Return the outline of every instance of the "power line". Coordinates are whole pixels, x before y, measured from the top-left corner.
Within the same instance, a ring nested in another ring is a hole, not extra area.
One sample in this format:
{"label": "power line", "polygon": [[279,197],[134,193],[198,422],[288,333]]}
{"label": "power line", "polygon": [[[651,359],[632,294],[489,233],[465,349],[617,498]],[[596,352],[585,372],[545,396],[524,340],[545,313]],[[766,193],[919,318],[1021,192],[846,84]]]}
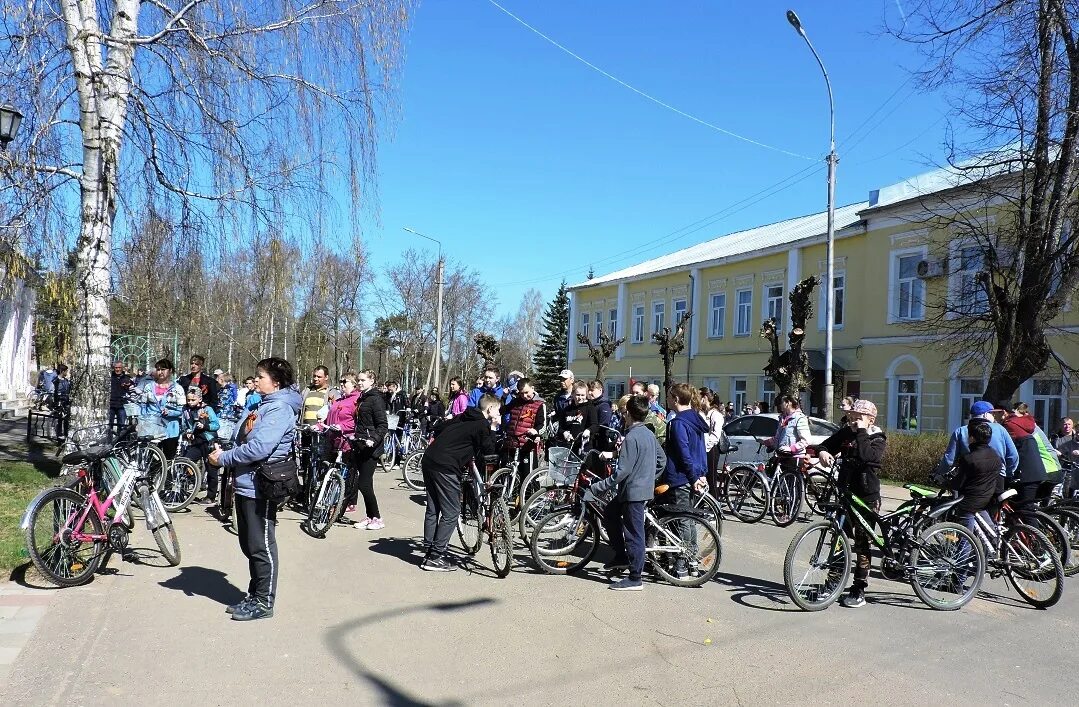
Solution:
{"label": "power line", "polygon": [[648,100],[693,121],[726,135],[759,147],[797,158],[814,161],[817,159],[758,141],[718,126],[675,107],[639,89],[608,72],[579,55],[511,12],[494,0],[486,0],[492,5],[517,22],[570,56],[606,77],[627,88]]}

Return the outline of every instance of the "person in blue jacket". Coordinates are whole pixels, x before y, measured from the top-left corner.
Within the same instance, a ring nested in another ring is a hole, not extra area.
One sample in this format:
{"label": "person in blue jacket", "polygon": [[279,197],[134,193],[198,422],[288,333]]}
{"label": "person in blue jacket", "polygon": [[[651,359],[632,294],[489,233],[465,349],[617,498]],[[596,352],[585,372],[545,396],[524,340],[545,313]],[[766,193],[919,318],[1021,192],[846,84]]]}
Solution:
{"label": "person in blue jacket", "polygon": [[[180,421],[181,433],[188,445],[183,456],[197,463],[209,455],[212,443],[220,426],[219,418],[212,407],[204,403],[202,391],[198,386],[190,386],[186,394],[186,404],[183,409]],[[213,503],[216,499],[218,484],[218,468],[212,465],[207,465],[206,484],[207,496],[198,502],[205,503]]]}
{"label": "person in blue jacket", "polygon": [[[708,425],[701,414],[695,410],[699,394],[695,388],[687,384],[681,383],[672,386],[667,396],[676,414],[668,425],[665,446],[667,461],[663,479],[670,487],[664,498],[664,502],[682,507],[691,507],[691,493],[694,488],[700,491],[707,490],[707,456],[705,451],[704,436],[709,430]],[[696,550],[691,525],[679,523],[679,534],[691,549]],[[694,568],[688,566],[682,557],[675,562],[674,573],[677,577],[686,577]]]}
{"label": "person in blue jacket", "polygon": [[241,424],[236,435],[237,446],[230,450],[215,449],[209,456],[210,463],[232,468],[236,495],[237,533],[241,550],[248,559],[251,575],[247,597],[238,604],[227,607],[226,612],[232,615],[233,620],[244,621],[273,617],[279,571],[278,551],[275,534],[277,504],[259,495],[255,481],[258,465],[286,460],[292,453],[295,424],[302,406],[301,395],[291,387],[295,380],[294,369],[288,361],[273,356],[257,363],[256,389],[263,397],[257,409],[249,414]]}
{"label": "person in blue jacket", "polygon": [[[1014,476],[1019,465],[1019,456],[1014,442],[1006,429],[996,422],[995,412],[998,407],[986,401],[979,400],[972,404],[970,411],[970,419],[983,418],[989,423],[991,430],[991,438],[988,445],[1003,459],[1001,475],[1008,479]],[[947,448],[938,466],[936,474],[946,477],[959,458],[969,454],[970,450],[968,425],[964,424],[956,429],[952,434]]]}
{"label": "person in blue jacket", "polygon": [[469,395],[468,407],[476,407],[481,399],[486,395],[490,395],[494,397],[504,404],[504,391],[499,381],[499,372],[497,368],[490,366],[485,369],[483,376],[483,385],[475,386]]}
{"label": "person in blue jacket", "polygon": [[160,431],[164,438],[159,441],[159,446],[167,460],[174,459],[177,450],[180,436],[180,420],[185,402],[185,396],[182,387],[173,380],[174,366],[170,359],[161,359],[155,363],[153,379],[144,384],[139,393],[140,403],[140,420],[144,421],[146,428]]}

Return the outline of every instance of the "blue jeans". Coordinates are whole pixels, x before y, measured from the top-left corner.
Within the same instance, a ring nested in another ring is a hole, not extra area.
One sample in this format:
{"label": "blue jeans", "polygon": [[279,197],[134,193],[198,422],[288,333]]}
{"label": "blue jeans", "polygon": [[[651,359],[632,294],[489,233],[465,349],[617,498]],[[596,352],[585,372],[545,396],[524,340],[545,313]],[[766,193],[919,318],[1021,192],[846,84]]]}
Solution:
{"label": "blue jeans", "polygon": [[109,407],[108,424],[109,428],[118,434],[127,425],[127,411],[122,405],[119,407]]}
{"label": "blue jeans", "polygon": [[613,561],[617,562],[627,560],[629,565],[629,579],[635,581],[641,580],[644,565],[645,553],[644,533],[645,501],[623,502],[617,500],[608,503],[604,510],[603,523],[608,536],[609,543],[615,555]]}

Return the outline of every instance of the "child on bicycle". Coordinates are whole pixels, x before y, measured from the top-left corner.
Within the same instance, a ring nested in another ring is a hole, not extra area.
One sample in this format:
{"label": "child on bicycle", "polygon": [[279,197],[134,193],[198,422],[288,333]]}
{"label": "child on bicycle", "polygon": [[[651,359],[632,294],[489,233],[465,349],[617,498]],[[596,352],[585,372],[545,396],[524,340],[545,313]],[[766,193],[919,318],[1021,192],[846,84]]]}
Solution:
{"label": "child on bicycle", "polygon": [[603,568],[608,571],[629,570],[628,577],[608,585],[612,591],[638,591],[643,588],[642,577],[645,556],[644,533],[645,506],[653,498],[657,475],[666,468],[667,459],[654,434],[644,423],[649,411],[649,400],[645,395],[631,396],[624,406],[628,428],[623,439],[615,472],[609,477],[594,483],[586,493],[586,500],[614,491],[616,495],[605,507],[603,521],[614,556]]}
{"label": "child on bicycle", "polygon": [[[840,487],[857,496],[875,512],[879,512],[881,502],[879,472],[885,449],[886,438],[882,430],[875,425],[877,409],[874,403],[864,399],[855,400],[847,413],[847,424],[818,446],[818,458],[824,466],[833,466],[836,454],[841,456],[838,480]],[[853,584],[840,602],[851,609],[865,605],[864,593],[867,587],[871,560],[871,541],[868,533],[859,524],[854,524],[854,548],[857,558]]]}
{"label": "child on bicycle", "polygon": [[1005,490],[1005,479],[1001,471],[1003,467],[1003,458],[989,445],[993,432],[990,422],[981,418],[972,418],[968,424],[968,437],[970,451],[958,460],[955,474],[949,479],[944,479],[944,485],[963,498],[953,509],[956,521],[975,531],[976,522],[973,516],[986,510],[992,503],[994,498]]}
{"label": "child on bicycle", "polygon": [[[188,445],[183,456],[197,463],[201,460],[207,458],[212,450],[212,444],[220,425],[219,419],[211,406],[204,403],[202,390],[197,386],[189,386],[186,395],[186,404],[181,413],[180,424],[181,432]],[[211,504],[216,501],[218,486],[218,468],[211,464],[206,464],[207,480],[206,486],[207,496],[198,502]]]}
{"label": "child on bicycle", "polygon": [[501,404],[498,398],[487,395],[480,398],[476,407],[470,407],[456,417],[439,422],[433,430],[434,439],[423,453],[421,464],[427,499],[424,523],[424,537],[425,555],[420,565],[423,570],[444,572],[453,571],[455,567],[446,556],[448,545],[460,515],[461,491],[460,475],[472,458],[482,465],[483,456],[495,454],[496,450],[491,431],[500,421]]}

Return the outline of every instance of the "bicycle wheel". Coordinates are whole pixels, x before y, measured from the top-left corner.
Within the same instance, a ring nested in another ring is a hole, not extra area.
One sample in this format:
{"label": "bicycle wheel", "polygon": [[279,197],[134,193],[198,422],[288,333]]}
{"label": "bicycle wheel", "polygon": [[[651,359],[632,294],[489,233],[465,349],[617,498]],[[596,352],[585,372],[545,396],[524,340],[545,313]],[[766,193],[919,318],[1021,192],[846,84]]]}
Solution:
{"label": "bicycle wheel", "polygon": [[396,439],[392,431],[386,434],[383,443],[383,453],[379,463],[380,466],[384,472],[388,472],[395,466],[397,458],[397,444]]}
{"label": "bicycle wheel", "polygon": [[500,496],[506,503],[511,520],[515,520],[519,514],[521,505],[517,491],[512,486],[513,473],[511,469],[503,467],[493,472],[489,482],[491,486],[502,485]]}
{"label": "bicycle wheel", "polygon": [[704,516],[706,520],[716,531],[718,535],[722,536],[723,530],[723,514],[721,505],[718,500],[709,493],[702,493],[692,490],[691,493],[691,506],[694,511]]}
{"label": "bicycle wheel", "polygon": [[760,521],[768,511],[769,485],[764,473],[749,467],[739,467],[731,470],[724,483],[723,494],[726,505],[733,515],[743,522],[752,523]]}
{"label": "bicycle wheel", "polygon": [[[84,584],[91,579],[98,566],[105,547],[102,525],[92,507],[79,528],[73,526],[86,509],[88,502],[86,497],[70,489],[61,487],[48,490],[39,496],[29,514],[29,519],[25,534],[26,549],[35,568],[52,583],[62,587],[69,587]],[[88,535],[99,536],[100,540],[85,542],[75,540],[72,536],[75,531]]]}
{"label": "bicycle wheel", "polygon": [[1058,523],[1068,539],[1071,551],[1070,563],[1064,563],[1065,576],[1072,576],[1079,572],[1079,513],[1068,509],[1057,507],[1052,507],[1044,511]]}
{"label": "bicycle wheel", "polygon": [[173,459],[164,477],[162,486],[159,493],[166,510],[170,512],[175,512],[186,508],[194,499],[202,485],[203,471],[200,465],[184,457],[178,457]]}
{"label": "bicycle wheel", "polygon": [[490,544],[493,566],[498,577],[505,578],[510,573],[513,559],[513,543],[511,529],[511,522],[508,509],[503,499],[495,498],[490,513]]}
{"label": "bicycle wheel", "polygon": [[462,498],[460,514],[458,518],[458,535],[464,550],[471,555],[476,555],[483,541],[482,528],[483,519],[479,501],[476,495],[474,483],[470,479],[466,479],[462,485]]}
{"label": "bicycle wheel", "polygon": [[404,458],[401,464],[403,480],[407,487],[415,491],[425,491],[425,483],[422,472],[422,467],[423,449],[412,452]]}
{"label": "bicycle wheel", "polygon": [[542,489],[531,495],[523,505],[522,511],[517,519],[522,540],[528,544],[538,521],[561,506],[568,506],[575,496],[571,488],[565,487],[552,487],[547,489]]}
{"label": "bicycle wheel", "polygon": [[170,521],[159,526],[151,532],[159,549],[168,562],[170,566],[176,566],[180,563],[181,557],[181,551],[174,528],[173,523]]}
{"label": "bicycle wheel", "polygon": [[1062,594],[1064,578],[1063,566],[1051,543],[1041,531],[1031,526],[1019,524],[1006,530],[1001,552],[1004,556],[1006,576],[1023,600],[1038,608],[1047,608],[1056,604]]}
{"label": "bicycle wheel", "polygon": [[309,512],[307,520],[303,525],[303,530],[312,537],[323,538],[339,516],[344,504],[345,482],[339,471],[329,468],[318,485],[319,492]]}
{"label": "bicycle wheel", "polygon": [[795,536],[787,550],[784,561],[784,583],[791,598],[797,606],[807,611],[818,611],[826,608],[836,601],[846,585],[851,572],[851,548],[848,538],[836,524],[826,519],[812,523]]}
{"label": "bicycle wheel", "polygon": [[823,516],[827,511],[826,506],[831,503],[834,497],[834,489],[832,477],[820,471],[810,471],[806,476],[804,485],[807,504],[811,511]]}
{"label": "bicycle wheel", "polygon": [[145,471],[153,483],[154,489],[160,491],[164,482],[169,463],[163,451],[157,446],[153,444],[140,446],[136,458],[140,468]]}
{"label": "bicycle wheel", "polygon": [[587,512],[581,513],[567,507],[550,513],[538,522],[533,532],[530,542],[530,550],[535,565],[545,573],[558,575],[575,573],[585,567],[595,554],[599,544],[599,530],[593,515]]}
{"label": "bicycle wheel", "polygon": [[[676,586],[697,587],[709,581],[716,573],[722,560],[722,548],[720,536],[712,525],[697,514],[676,512],[658,517],[655,524],[646,531],[646,556],[654,570],[668,582]],[[651,524],[646,516],[646,526]]]}
{"label": "bicycle wheel", "polygon": [[548,468],[545,463],[541,459],[542,466],[534,469],[522,480],[519,491],[519,496],[521,500],[521,507],[523,510],[526,506],[525,502],[536,493],[543,490],[551,485],[548,474]]}
{"label": "bicycle wheel", "polygon": [[911,553],[910,564],[912,568],[911,585],[918,597],[928,606],[937,610],[956,610],[968,603],[978,592],[985,570],[986,563],[979,539],[969,529],[956,523],[942,522],[931,526],[921,534]]}
{"label": "bicycle wheel", "polygon": [[1068,536],[1058,522],[1044,511],[1035,511],[1036,522],[1032,524],[1042,531],[1050,541],[1055,551],[1060,558],[1062,564],[1066,569],[1072,562],[1072,554]]}
{"label": "bicycle wheel", "polygon": [[769,501],[769,512],[777,527],[787,527],[797,519],[801,511],[803,495],[801,474],[794,471],[787,471],[780,474],[771,490]]}

